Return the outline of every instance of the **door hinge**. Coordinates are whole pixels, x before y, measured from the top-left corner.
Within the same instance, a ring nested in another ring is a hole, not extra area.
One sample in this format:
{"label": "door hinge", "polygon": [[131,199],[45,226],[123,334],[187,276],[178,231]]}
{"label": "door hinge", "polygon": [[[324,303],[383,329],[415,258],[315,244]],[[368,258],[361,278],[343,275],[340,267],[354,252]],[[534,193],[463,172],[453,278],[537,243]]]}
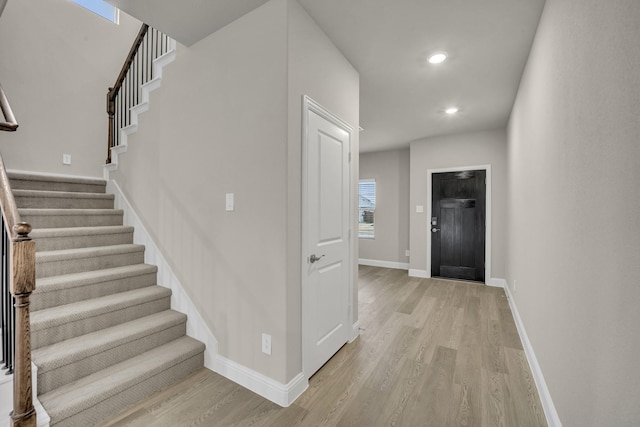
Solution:
{"label": "door hinge", "polygon": [[348,155],[348,161],[351,162],[351,152],[349,152]]}

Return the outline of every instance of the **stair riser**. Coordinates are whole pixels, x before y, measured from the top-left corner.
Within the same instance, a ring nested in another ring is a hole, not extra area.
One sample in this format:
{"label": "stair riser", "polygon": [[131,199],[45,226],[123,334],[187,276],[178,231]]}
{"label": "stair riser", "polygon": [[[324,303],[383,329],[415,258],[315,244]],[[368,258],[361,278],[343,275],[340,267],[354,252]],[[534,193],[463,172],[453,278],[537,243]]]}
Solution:
{"label": "stair riser", "polygon": [[204,362],[204,354],[200,353],[174,365],[170,368],[163,371],[152,377],[147,379],[124,391],[116,394],[107,399],[102,401],[91,407],[67,418],[58,420],[56,414],[52,414],[52,426],[61,427],[67,427],[88,426],[97,424],[120,412],[124,408],[130,406],[132,402],[140,401],[144,398],[189,375],[202,367]]}
{"label": "stair riser", "polygon": [[114,226],[123,224],[123,214],[118,212],[95,215],[33,215],[31,214],[21,215],[21,220],[30,224],[32,228],[56,228],[79,227],[102,226]]}
{"label": "stair riser", "polygon": [[79,259],[59,260],[48,262],[43,262],[37,261],[36,266],[36,277],[40,278],[98,270],[142,263],[144,262],[144,253],[141,249],[140,251],[111,254]]}
{"label": "stair riser", "polygon": [[10,179],[13,190],[19,190],[15,196],[22,220],[31,224],[36,245],[36,274],[38,287],[31,300],[31,344],[34,364],[40,363],[37,373],[37,394],[50,416],[52,426],[90,426],[105,420],[127,407],[202,368],[204,363],[204,345],[186,336],[186,316],[171,310],[171,291],[156,285],[158,269],[144,264],[144,247],[134,244],[132,227],[123,227],[123,211],[114,209],[114,196],[105,196],[106,182],[90,179],[79,179],[73,182],[61,177],[42,178],[39,174],[13,174]]}
{"label": "stair riser", "polygon": [[75,319],[60,325],[46,329],[39,330],[34,326],[31,333],[31,338],[32,348],[34,349],[93,332],[136,319],[155,313],[170,309],[170,297],[167,296],[162,298],[123,308],[107,313],[101,314],[88,318]]}
{"label": "stair riser", "polygon": [[38,393],[42,394],[100,370],[116,364],[143,353],[156,347],[165,344],[186,334],[186,322],[155,333],[151,334],[97,354],[59,368],[46,371],[38,369]]}
{"label": "stair riser", "polygon": [[102,234],[88,235],[38,238],[34,239],[36,243],[36,252],[81,248],[98,247],[133,243],[133,232],[126,232],[124,233]]}
{"label": "stair riser", "polygon": [[42,180],[26,180],[10,178],[11,189],[16,190],[28,190],[51,191],[79,192],[98,193],[106,193],[106,183],[98,184],[65,182],[61,182]]}
{"label": "stair riser", "polygon": [[44,309],[100,297],[128,291],[154,285],[156,284],[156,273],[147,274],[85,285],[68,289],[62,289],[50,292],[42,293],[38,293],[38,288],[36,283],[36,291],[31,298],[31,310],[36,311]]}
{"label": "stair riser", "polygon": [[114,199],[77,198],[49,197],[43,197],[15,196],[16,205],[20,208],[61,209],[113,209],[114,205]]}

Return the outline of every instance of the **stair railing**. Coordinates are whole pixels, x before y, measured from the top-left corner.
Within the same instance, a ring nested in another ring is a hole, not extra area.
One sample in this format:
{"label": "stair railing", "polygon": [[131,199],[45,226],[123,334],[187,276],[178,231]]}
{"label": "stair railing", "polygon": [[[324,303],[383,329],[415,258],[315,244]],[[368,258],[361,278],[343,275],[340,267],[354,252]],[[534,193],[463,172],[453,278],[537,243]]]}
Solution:
{"label": "stair railing", "polygon": [[0,121],[0,130],[5,131],[14,131],[18,128],[18,124],[16,120],[10,105],[7,98],[1,85],[0,86],[0,109],[2,112],[4,117],[4,121]]}
{"label": "stair railing", "polygon": [[108,89],[107,98],[108,130],[108,147],[106,164],[111,163],[111,149],[119,145],[121,137],[120,131],[131,124],[131,108],[141,103],[142,86],[154,78],[153,61],[168,52],[171,45],[169,37],[156,29],[143,24],[126,59],[113,87]]}
{"label": "stair railing", "polygon": [[[0,154],[0,205],[2,212],[2,238],[2,260],[0,267],[2,314],[1,324],[2,330],[2,368],[13,375],[13,411],[10,418],[10,425],[14,427],[36,427],[36,414],[33,404],[31,353],[30,313],[29,308],[31,294],[35,289],[35,243],[29,236],[32,227],[27,223],[21,221],[3,161]],[[18,126],[5,95],[0,86],[0,104],[5,120],[0,123],[0,130],[15,131]]]}

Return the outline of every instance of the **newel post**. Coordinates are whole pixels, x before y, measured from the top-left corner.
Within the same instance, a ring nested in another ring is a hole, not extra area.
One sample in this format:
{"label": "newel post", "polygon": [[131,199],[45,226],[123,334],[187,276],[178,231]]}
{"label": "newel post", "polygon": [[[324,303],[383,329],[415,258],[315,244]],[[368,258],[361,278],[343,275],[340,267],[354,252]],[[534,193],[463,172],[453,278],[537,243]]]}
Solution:
{"label": "newel post", "polygon": [[115,100],[113,96],[112,97],[113,88],[109,88],[107,95],[107,103],[108,125],[108,136],[107,153],[107,157],[106,164],[111,164],[111,149],[115,144]]}
{"label": "newel post", "polygon": [[15,342],[14,393],[13,411],[11,415],[11,427],[36,427],[36,414],[33,404],[30,331],[30,314],[29,307],[31,294],[35,289],[35,243],[28,235],[31,230],[31,226],[25,222],[14,225],[11,252],[11,293],[14,297],[15,315]]}

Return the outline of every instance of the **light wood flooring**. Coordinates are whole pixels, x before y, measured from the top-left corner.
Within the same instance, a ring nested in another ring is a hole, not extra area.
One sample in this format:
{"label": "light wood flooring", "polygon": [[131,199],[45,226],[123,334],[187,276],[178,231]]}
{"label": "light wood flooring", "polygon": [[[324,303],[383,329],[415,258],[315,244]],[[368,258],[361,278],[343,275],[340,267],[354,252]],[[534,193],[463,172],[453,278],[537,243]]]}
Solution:
{"label": "light wood flooring", "polygon": [[359,315],[362,333],[354,343],[346,345],[311,378],[308,389],[289,408],[282,408],[206,369],[202,369],[180,383],[153,396],[109,421],[102,426],[398,426],[487,426],[522,427],[547,425],[529,367],[503,290],[473,283],[407,277],[407,271],[361,266],[359,272]]}

